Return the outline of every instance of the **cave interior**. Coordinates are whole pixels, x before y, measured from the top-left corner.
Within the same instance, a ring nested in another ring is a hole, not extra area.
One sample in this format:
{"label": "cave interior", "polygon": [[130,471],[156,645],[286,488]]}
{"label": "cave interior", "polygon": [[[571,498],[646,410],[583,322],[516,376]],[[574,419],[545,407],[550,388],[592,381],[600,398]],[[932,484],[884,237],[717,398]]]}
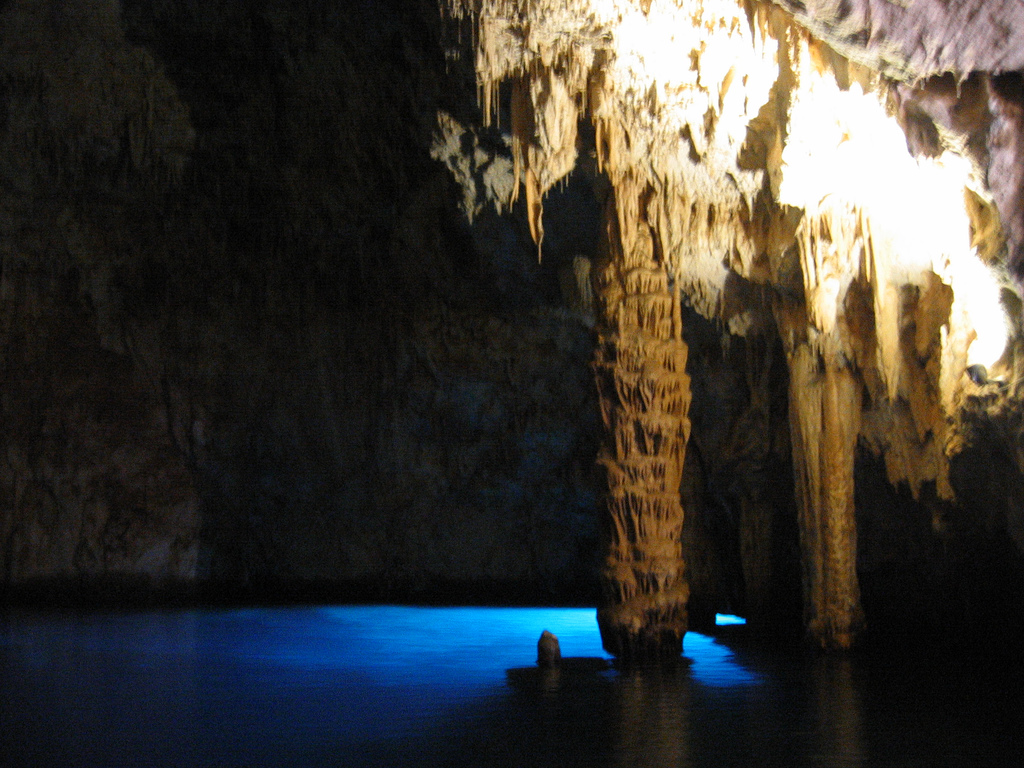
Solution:
{"label": "cave interior", "polygon": [[713,0],[213,0],[2,0],[0,19],[0,592],[6,600],[130,602],[170,596],[596,604],[605,649],[624,660],[679,656],[686,630],[711,625],[717,612],[744,615],[751,631],[842,651],[866,639],[1017,644],[1024,635],[1024,79],[1024,14],[1014,2]]}

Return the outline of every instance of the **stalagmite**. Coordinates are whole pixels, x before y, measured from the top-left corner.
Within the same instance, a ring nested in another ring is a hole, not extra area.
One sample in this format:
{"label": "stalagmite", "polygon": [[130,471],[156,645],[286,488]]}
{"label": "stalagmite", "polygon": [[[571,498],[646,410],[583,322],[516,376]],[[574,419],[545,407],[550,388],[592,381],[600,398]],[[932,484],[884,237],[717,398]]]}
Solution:
{"label": "stalagmite", "polygon": [[607,216],[607,255],[598,275],[599,334],[595,370],[607,438],[599,459],[608,476],[605,519],[606,559],[602,580],[603,602],[597,614],[604,647],[623,660],[641,662],[678,655],[687,626],[688,589],[681,549],[683,511],[678,493],[690,425],[687,415],[690,402],[689,378],[685,372],[687,348],[682,338],[678,296],[673,294],[665,267],[657,261],[650,229],[644,220],[630,221],[632,237],[621,237],[617,217]]}

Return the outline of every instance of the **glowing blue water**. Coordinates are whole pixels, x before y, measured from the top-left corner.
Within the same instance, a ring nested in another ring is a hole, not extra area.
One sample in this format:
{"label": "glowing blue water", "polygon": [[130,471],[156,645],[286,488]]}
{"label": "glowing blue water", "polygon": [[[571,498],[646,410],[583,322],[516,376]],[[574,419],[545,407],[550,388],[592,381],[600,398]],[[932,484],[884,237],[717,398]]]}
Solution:
{"label": "glowing blue water", "polygon": [[720,626],[743,625],[747,622],[744,618],[730,614],[720,614],[716,614],[716,625]]}
{"label": "glowing blue water", "polygon": [[[982,743],[987,765],[1016,754],[1021,727],[1007,721],[1011,707],[989,707],[989,719],[976,720],[978,702],[990,695],[957,685],[956,712],[967,706],[975,719],[941,720],[955,697],[926,696],[899,676],[867,674],[849,661],[759,656],[733,650],[713,638],[689,633],[683,650],[689,663],[667,670],[625,673],[605,665],[593,609],[428,608],[365,606],[73,615],[18,613],[0,616],[0,766],[117,766],[436,766],[645,765],[653,766],[790,765],[929,765],[955,754],[957,765],[970,765]],[[535,669],[536,640],[545,628],[559,636],[563,657],[592,659],[547,674]]]}

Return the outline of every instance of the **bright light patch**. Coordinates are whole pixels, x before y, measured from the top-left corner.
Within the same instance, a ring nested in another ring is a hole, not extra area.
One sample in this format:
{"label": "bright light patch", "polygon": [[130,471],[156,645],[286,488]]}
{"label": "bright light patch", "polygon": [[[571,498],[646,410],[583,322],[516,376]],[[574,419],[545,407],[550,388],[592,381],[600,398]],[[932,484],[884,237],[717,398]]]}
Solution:
{"label": "bright light patch", "polygon": [[899,322],[900,307],[892,305],[893,287],[916,285],[927,291],[931,272],[954,289],[954,302],[948,324],[949,338],[958,340],[942,360],[956,382],[965,364],[992,367],[1006,348],[1008,330],[997,278],[979,258],[971,242],[971,221],[964,194],[976,184],[969,160],[948,150],[936,158],[913,158],[907,149],[905,136],[884,105],[881,93],[854,82],[847,89],[839,86],[830,71],[818,69],[807,41],[799,46],[794,61],[797,77],[789,117],[789,133],[780,168],[771,175],[778,201],[805,210],[801,247],[809,312],[818,329],[829,331],[843,310],[842,299],[850,282],[866,276],[873,284],[881,368],[894,397],[899,380],[898,351],[888,328]]}
{"label": "bright light patch", "polygon": [[991,369],[1003,354],[1007,343],[1008,333],[1006,316],[1000,301],[1000,286],[993,272],[977,259],[968,259],[954,265],[953,282],[957,302],[967,316],[976,334],[968,349],[968,365],[981,364]]}
{"label": "bright light patch", "polygon": [[637,3],[618,0],[591,0],[596,26],[612,30],[614,56],[604,70],[606,97],[595,106],[595,117],[626,123],[630,141],[628,153],[650,165],[655,174],[688,188],[698,183],[701,196],[735,202],[738,193],[751,198],[760,187],[760,174],[734,174],[727,180],[696,166],[690,156],[691,150],[701,157],[735,158],[747,136],[748,125],[765,103],[778,76],[777,53],[778,43],[757,24],[751,24],[744,6],[732,0],[655,0],[644,13]]}
{"label": "bright light patch", "polygon": [[[886,111],[878,93],[863,90],[857,82],[842,90],[829,72],[819,73],[810,62],[811,55],[804,51],[790,115],[790,133],[782,157],[782,167],[775,180],[779,202],[802,208],[811,216],[827,215],[831,210],[848,219],[856,210],[864,214],[864,229],[860,236],[867,238],[877,258],[887,258],[891,278],[897,282],[920,282],[924,272],[951,259],[971,258],[970,225],[964,201],[964,190],[969,181],[970,163],[949,152],[934,160],[914,158],[908,152],[904,133]],[[861,270],[859,259],[849,259],[857,254],[837,254],[848,280]]]}
{"label": "bright light patch", "polygon": [[311,665],[334,663],[360,667],[379,680],[398,685],[414,680],[427,684],[453,686],[455,680],[465,692],[503,680],[507,669],[535,665],[537,656],[537,642],[543,630],[547,629],[559,638],[562,656],[609,658],[602,648],[594,608],[411,607],[403,606],[349,606],[320,609],[318,631],[336,639],[326,644],[305,646],[312,653],[307,662]]}
{"label": "bright light patch", "polygon": [[737,625],[746,625],[746,620],[742,617],[729,614],[724,614],[718,613],[716,616],[716,625],[720,626]]}

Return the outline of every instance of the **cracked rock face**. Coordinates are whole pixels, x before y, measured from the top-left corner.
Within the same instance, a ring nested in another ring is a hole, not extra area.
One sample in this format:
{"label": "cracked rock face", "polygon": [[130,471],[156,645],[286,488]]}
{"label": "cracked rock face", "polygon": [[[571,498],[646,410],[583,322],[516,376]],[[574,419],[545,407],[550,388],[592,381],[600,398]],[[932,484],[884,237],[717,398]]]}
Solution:
{"label": "cracked rock face", "polygon": [[[685,452],[687,407],[667,409],[655,392],[689,400],[688,382],[663,365],[664,351],[653,330],[663,318],[670,338],[674,303],[682,302],[739,336],[779,335],[788,360],[791,441],[800,532],[805,623],[812,638],[824,647],[850,647],[863,626],[857,570],[854,465],[858,443],[882,458],[889,481],[951,501],[950,461],[964,446],[960,414],[993,370],[1002,379],[1013,374],[1022,242],[1020,144],[1024,139],[1019,8],[1013,3],[952,2],[752,3],[729,0],[572,0],[568,2],[448,1],[450,15],[472,21],[475,62],[484,122],[505,122],[514,158],[512,190],[496,204],[510,205],[523,188],[531,232],[543,256],[545,194],[589,154],[610,188],[605,226],[610,264],[598,279],[600,340],[595,364],[608,433],[603,461],[608,468],[604,632],[606,648],[622,655],[659,655],[652,635],[671,645],[685,628],[686,587],[672,472],[658,470],[673,482],[642,482],[632,465],[655,460],[650,425],[674,419],[672,452]],[[593,145],[585,145],[578,125],[592,126]],[[622,476],[633,477],[625,507]]]}

